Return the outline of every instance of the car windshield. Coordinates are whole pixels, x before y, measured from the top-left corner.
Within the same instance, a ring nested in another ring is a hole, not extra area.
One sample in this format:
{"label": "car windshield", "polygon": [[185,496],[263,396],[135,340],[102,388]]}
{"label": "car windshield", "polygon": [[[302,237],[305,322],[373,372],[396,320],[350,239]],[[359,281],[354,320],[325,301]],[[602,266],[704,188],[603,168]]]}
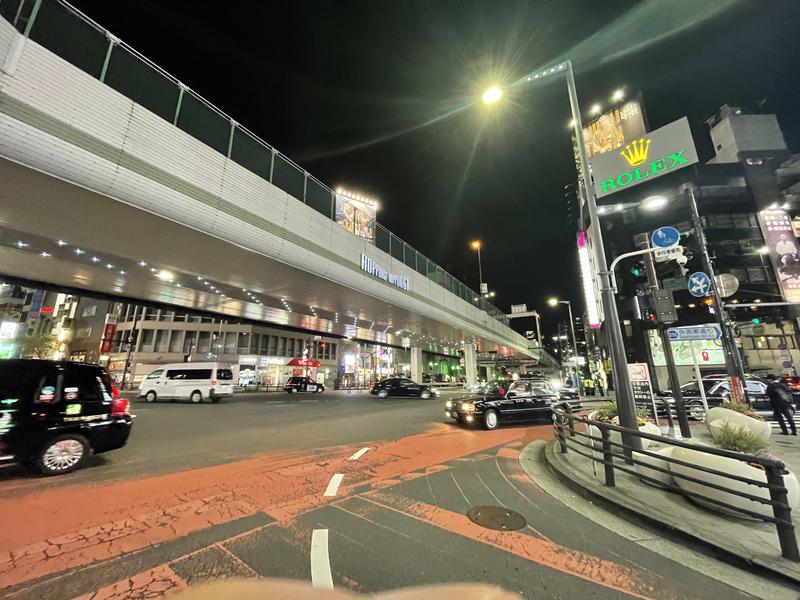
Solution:
{"label": "car windshield", "polygon": [[[696,380],[688,383],[681,386],[681,391],[685,393],[694,393],[699,394],[699,388]],[[712,388],[720,383],[720,380],[715,380],[703,379],[702,382],[705,393],[709,393]]]}
{"label": "car windshield", "polygon": [[478,389],[479,394],[486,395],[491,395],[498,394],[500,390],[505,390],[505,386],[498,382],[489,382]]}
{"label": "car windshield", "polygon": [[555,395],[555,391],[549,383],[545,381],[533,381],[531,384],[531,388],[534,395]]}

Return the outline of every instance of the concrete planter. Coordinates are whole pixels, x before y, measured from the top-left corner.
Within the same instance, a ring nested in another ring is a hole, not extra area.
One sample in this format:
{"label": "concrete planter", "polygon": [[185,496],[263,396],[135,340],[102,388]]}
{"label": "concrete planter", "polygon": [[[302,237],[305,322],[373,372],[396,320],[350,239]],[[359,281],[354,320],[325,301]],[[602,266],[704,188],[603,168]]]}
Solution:
{"label": "concrete planter", "polygon": [[[635,469],[639,475],[649,477],[656,480],[661,484],[665,486],[674,484],[674,479],[669,472],[666,473],[638,463],[641,462],[650,465],[669,470],[670,466],[669,462],[658,458],[636,452],[634,452],[633,457],[636,462]],[[668,458],[672,456],[672,453],[675,448],[674,446],[668,446],[654,451],[655,453]],[[657,484],[649,480],[643,479],[644,483],[656,486]]]}
{"label": "concrete planter", "polygon": [[[683,448],[675,447],[672,453],[673,458],[728,474],[737,475],[766,483],[766,475],[763,470],[737,460]],[[766,516],[772,516],[773,512],[771,506],[737,496],[729,492],[715,489],[702,484],[675,477],[674,482],[683,490],[700,494],[713,499]],[[669,467],[672,473],[698,478],[734,491],[746,493],[769,500],[769,493],[767,489],[726,478],[722,476],[706,473],[681,465],[670,463]],[[800,505],[800,484],[794,473],[789,473],[783,477],[788,492],[789,504],[794,512]],[[691,498],[694,502],[716,511],[742,518],[749,518],[743,514],[697,498]]]}
{"label": "concrete planter", "polygon": [[720,407],[714,407],[709,410],[706,420],[706,427],[716,441],[721,426],[726,422],[745,428],[757,436],[765,443],[769,443],[772,430],[768,422],[762,421],[728,409]]}

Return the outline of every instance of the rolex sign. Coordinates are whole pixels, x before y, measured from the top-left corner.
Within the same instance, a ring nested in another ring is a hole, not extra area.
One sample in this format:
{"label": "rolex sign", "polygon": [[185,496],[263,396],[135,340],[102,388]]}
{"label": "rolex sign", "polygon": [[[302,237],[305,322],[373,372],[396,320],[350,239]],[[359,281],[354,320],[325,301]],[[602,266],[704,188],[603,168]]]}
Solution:
{"label": "rolex sign", "polygon": [[596,195],[598,199],[621,190],[632,187],[647,180],[667,174],[699,162],[687,118],[685,117],[647,134],[640,139],[631,141],[619,149],[594,156],[590,161]]}

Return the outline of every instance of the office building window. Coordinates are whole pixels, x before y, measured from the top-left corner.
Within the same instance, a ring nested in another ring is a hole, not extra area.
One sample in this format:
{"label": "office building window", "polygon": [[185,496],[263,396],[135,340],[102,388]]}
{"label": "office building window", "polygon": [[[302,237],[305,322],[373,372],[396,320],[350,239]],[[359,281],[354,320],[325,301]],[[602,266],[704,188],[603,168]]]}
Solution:
{"label": "office building window", "polygon": [[201,331],[198,333],[197,348],[198,352],[206,353],[211,351],[211,332],[207,331]]}
{"label": "office building window", "polygon": [[295,354],[295,340],[292,338],[288,338],[287,343],[286,356],[293,357]]}
{"label": "office building window", "polygon": [[285,356],[286,348],[286,337],[280,337],[279,339],[278,337],[278,342],[277,355],[280,356]]}
{"label": "office building window", "polygon": [[259,353],[264,355],[268,354],[268,350],[269,338],[271,337],[265,334],[260,335],[260,348]]}
{"label": "office building window", "polygon": [[158,311],[155,309],[142,307],[142,315],[139,317],[143,320],[156,320]]}
{"label": "office building window", "polygon": [[167,345],[168,331],[164,330],[156,330],[155,335],[155,339],[154,352],[167,352]]}
{"label": "office building window", "polygon": [[141,332],[141,351],[146,352],[150,352],[153,350],[154,330],[150,329],[143,329]]}
{"label": "office building window", "polygon": [[175,315],[174,311],[169,311],[163,310],[159,312],[159,320],[161,321],[165,321],[169,322],[173,321]]}
{"label": "office building window", "polygon": [[277,337],[275,336],[270,336],[269,341],[269,347],[268,354],[273,356],[277,355]]}
{"label": "office building window", "polygon": [[249,333],[245,332],[240,332],[238,336],[238,345],[237,349],[239,354],[245,354],[249,352],[250,337]]}
{"label": "office building window", "polygon": [[192,352],[197,351],[197,332],[193,331],[186,331],[184,334],[183,345],[182,350],[184,354]]}
{"label": "office building window", "polygon": [[237,349],[237,342],[239,334],[236,332],[228,332],[224,334],[224,352],[227,354],[235,354]]}
{"label": "office building window", "polygon": [[259,346],[260,334],[255,333],[251,333],[249,337],[250,337],[250,354],[258,354],[259,350]]}
{"label": "office building window", "polygon": [[183,332],[179,330],[174,330],[170,332],[169,352],[173,353],[177,353],[181,352],[182,348],[183,336]]}

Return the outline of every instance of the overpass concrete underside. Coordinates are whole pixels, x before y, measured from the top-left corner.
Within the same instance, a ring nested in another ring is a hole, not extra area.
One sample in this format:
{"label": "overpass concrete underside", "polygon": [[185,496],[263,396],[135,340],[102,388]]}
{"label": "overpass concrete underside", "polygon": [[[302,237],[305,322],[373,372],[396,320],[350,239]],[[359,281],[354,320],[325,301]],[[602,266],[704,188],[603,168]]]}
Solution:
{"label": "overpass concrete underside", "polygon": [[483,349],[509,350],[495,340],[484,338],[466,328],[422,316],[384,300],[231,243],[11,161],[0,158],[0,275],[197,310],[396,345],[431,345],[438,348],[473,340]]}

